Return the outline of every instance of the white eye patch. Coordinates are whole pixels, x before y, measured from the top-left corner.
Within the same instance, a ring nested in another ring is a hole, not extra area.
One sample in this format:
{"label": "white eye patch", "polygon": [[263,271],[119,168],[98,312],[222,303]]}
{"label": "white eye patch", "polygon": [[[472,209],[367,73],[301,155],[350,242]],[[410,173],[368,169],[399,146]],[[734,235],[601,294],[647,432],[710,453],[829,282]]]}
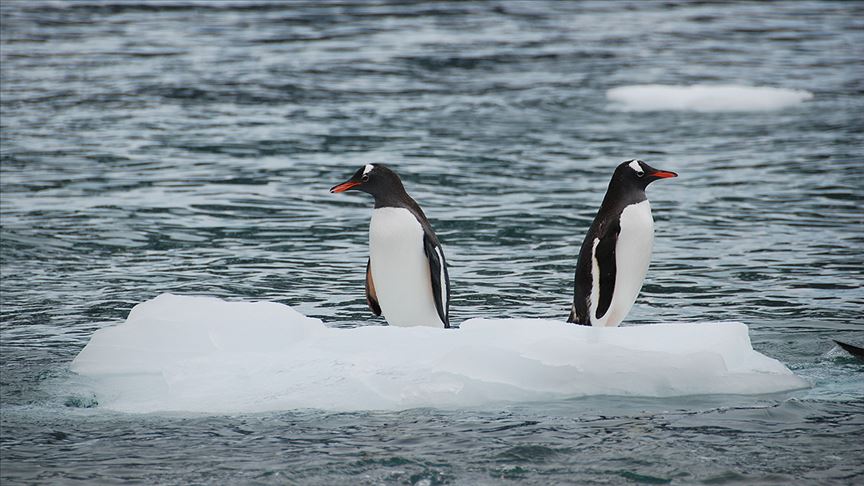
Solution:
{"label": "white eye patch", "polygon": [[639,160],[635,159],[629,164],[630,169],[631,168],[638,173],[638,172],[642,172],[643,170],[639,163]]}
{"label": "white eye patch", "polygon": [[374,165],[370,164],[366,164],[364,168],[363,175],[367,175],[374,167]]}

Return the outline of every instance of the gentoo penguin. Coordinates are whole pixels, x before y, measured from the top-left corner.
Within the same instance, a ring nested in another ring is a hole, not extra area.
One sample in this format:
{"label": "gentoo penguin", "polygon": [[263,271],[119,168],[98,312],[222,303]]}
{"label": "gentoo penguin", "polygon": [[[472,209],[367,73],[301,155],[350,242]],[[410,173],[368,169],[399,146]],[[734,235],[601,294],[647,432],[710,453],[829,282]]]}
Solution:
{"label": "gentoo penguin", "polygon": [[449,310],[450,290],[449,277],[443,251],[436,235],[420,207],[407,193],[398,175],[386,166],[378,164],[368,164],[359,169],[349,180],[330,189],[332,194],[352,190],[360,190],[373,196],[375,203],[370,225],[369,236],[370,257],[367,261],[366,276],[366,297],[368,306],[376,316],[383,314],[388,323],[395,326],[432,326],[449,328]]}
{"label": "gentoo penguin", "polygon": [[645,191],[648,184],[659,179],[677,177],[677,173],[654,169],[643,161],[634,159],[623,162],[615,170],[600,208],[582,244],[575,272],[574,299],[568,322],[596,326],[618,326],[630,311],[641,288],[650,262],[654,239],[653,219]]}

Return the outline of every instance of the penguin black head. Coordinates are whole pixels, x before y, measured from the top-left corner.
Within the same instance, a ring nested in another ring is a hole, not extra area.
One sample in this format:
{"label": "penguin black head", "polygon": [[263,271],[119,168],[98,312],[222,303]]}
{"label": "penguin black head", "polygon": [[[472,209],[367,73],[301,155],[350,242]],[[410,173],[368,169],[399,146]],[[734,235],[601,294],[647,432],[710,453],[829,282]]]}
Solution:
{"label": "penguin black head", "polygon": [[637,187],[644,191],[648,184],[659,179],[678,177],[675,172],[660,170],[654,168],[642,161],[637,159],[633,159],[621,163],[616,169],[613,175],[612,182],[614,184],[629,187]]}
{"label": "penguin black head", "polygon": [[330,189],[330,193],[338,193],[350,190],[357,190],[365,192],[373,196],[377,202],[383,201],[396,198],[401,198],[403,194],[407,197],[404,187],[399,177],[394,171],[383,165],[379,164],[367,164],[357,170],[349,180],[335,186]]}

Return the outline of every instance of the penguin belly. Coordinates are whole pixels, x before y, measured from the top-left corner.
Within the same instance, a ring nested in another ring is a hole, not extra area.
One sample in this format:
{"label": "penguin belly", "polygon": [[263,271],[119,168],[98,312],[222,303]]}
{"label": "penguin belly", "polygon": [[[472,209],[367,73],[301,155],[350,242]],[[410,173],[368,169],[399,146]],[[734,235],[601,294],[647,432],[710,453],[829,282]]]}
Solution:
{"label": "penguin belly", "polygon": [[627,206],[620,215],[620,230],[615,249],[616,271],[615,285],[610,306],[605,315],[600,319],[596,319],[591,323],[595,326],[618,326],[628,315],[640,291],[649,267],[653,249],[654,227],[650,204],[647,199],[639,203]]}
{"label": "penguin belly", "polygon": [[382,313],[389,324],[395,326],[424,326],[445,327],[438,315],[433,296],[429,263],[424,251],[423,239],[424,233],[423,227],[409,210],[402,208],[385,207],[374,209],[370,225],[370,267],[377,297]]}

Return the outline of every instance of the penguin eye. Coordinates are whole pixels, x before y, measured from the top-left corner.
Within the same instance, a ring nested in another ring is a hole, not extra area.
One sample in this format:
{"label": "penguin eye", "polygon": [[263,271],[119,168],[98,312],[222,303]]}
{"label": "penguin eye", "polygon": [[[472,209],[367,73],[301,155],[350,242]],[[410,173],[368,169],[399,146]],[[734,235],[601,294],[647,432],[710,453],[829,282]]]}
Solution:
{"label": "penguin eye", "polygon": [[369,178],[370,177],[366,174],[364,174],[361,178],[362,181],[364,182],[368,182]]}
{"label": "penguin eye", "polygon": [[640,170],[637,170],[636,173],[637,177],[642,178],[644,175],[644,171]]}

